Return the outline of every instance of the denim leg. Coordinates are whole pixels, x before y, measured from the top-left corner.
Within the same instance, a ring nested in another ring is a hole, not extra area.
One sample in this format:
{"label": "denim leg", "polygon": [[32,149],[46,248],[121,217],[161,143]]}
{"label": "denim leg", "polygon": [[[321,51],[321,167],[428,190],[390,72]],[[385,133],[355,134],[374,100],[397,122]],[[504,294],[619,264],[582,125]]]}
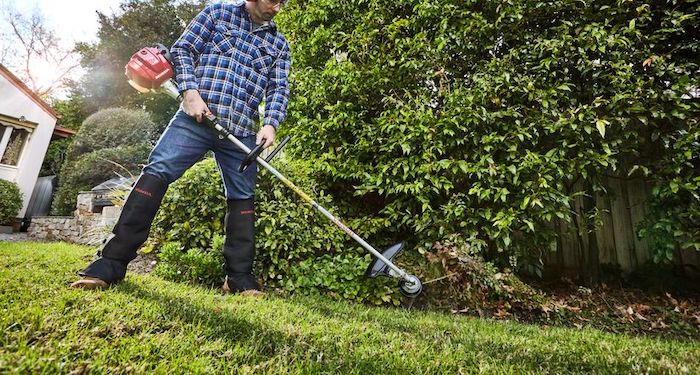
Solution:
{"label": "denim leg", "polygon": [[198,123],[180,109],[169,123],[150,155],[148,165],[144,168],[143,173],[159,177],[168,184],[174,182],[191,166],[202,159],[207,152],[213,148],[217,139],[215,131],[202,124]]}
{"label": "denim leg", "polygon": [[[253,161],[243,173],[238,172],[238,168],[247,154],[241,150],[229,140],[225,139],[217,139],[216,145],[214,149],[215,157],[224,185],[226,198],[229,200],[242,200],[254,198],[254,192],[257,181],[257,162]],[[255,147],[255,135],[237,138],[244,144],[251,149]]]}

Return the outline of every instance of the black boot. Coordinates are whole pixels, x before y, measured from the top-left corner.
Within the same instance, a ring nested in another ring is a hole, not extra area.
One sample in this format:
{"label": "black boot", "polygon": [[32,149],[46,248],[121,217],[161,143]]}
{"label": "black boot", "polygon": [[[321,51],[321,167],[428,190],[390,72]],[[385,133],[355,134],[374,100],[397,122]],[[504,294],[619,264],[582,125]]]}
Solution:
{"label": "black boot", "polygon": [[223,289],[228,289],[233,292],[239,292],[247,290],[259,290],[259,285],[253,274],[253,266],[255,255],[255,235],[254,231],[255,217],[254,199],[249,199],[245,200],[227,200],[227,212],[225,220],[226,234],[226,239],[223,249],[223,253],[225,261],[224,266],[224,270],[227,276],[226,287]]}
{"label": "black boot", "polygon": [[97,253],[100,257],[79,273],[82,277],[97,278],[109,284],[121,281],[125,276],[128,263],[136,258],[138,248],[147,240],[152,222],[157,212],[163,197],[167,190],[168,184],[159,178],[148,174],[142,174],[134,186],[125,203],[119,218],[111,234],[106,240],[103,246]]}

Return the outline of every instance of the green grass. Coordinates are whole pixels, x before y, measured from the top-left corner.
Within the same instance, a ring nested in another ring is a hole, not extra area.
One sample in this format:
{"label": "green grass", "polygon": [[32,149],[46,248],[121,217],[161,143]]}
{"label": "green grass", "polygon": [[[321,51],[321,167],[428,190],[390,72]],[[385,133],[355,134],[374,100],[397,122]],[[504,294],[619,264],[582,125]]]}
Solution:
{"label": "green grass", "polygon": [[417,373],[604,373],[700,373],[700,342],[664,340],[606,333],[591,329],[569,329],[535,326],[402,309],[374,308],[313,297],[284,298],[273,295],[256,299],[221,294],[214,290],[168,282],[153,276],[129,275],[123,283],[104,291],[70,290],[68,285],[93,253],[94,249],[64,244],[0,243],[0,373],[61,373],[89,371],[99,373],[314,373],[412,374]]}

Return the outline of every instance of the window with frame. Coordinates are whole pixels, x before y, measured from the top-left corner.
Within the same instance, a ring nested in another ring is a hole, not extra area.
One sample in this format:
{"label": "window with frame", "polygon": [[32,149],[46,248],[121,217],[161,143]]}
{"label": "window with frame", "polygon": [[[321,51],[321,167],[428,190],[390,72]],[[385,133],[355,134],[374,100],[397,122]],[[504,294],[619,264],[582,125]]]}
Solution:
{"label": "window with frame", "polygon": [[17,166],[20,160],[29,136],[30,132],[26,129],[0,124],[0,164],[12,166]]}

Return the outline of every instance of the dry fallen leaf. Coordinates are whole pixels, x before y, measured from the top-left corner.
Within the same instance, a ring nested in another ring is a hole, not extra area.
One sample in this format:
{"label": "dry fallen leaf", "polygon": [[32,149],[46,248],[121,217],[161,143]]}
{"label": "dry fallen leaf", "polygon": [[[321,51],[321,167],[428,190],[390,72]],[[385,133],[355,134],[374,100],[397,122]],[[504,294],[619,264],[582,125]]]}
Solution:
{"label": "dry fallen leaf", "polygon": [[650,66],[654,63],[657,58],[657,56],[650,56],[650,57],[646,59],[643,63],[643,66],[646,67]]}

